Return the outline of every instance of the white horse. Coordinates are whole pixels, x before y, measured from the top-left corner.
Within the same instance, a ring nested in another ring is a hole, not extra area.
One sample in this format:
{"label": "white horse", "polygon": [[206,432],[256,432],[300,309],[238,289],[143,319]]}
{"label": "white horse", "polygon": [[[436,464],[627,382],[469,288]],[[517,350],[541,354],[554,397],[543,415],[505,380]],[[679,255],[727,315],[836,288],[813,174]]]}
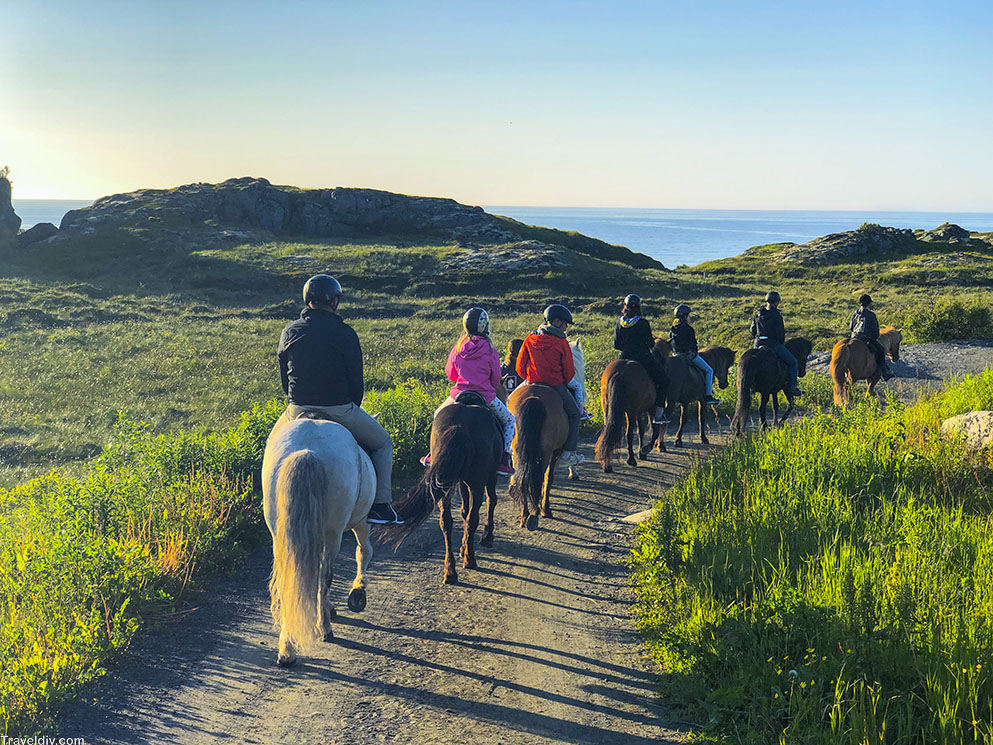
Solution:
{"label": "white horse", "polygon": [[574,341],[570,342],[574,364],[575,371],[574,376],[568,387],[572,388],[577,385],[579,394],[578,398],[581,405],[585,407],[587,394],[585,384],[585,355],[581,345],[581,339],[578,338]]}
{"label": "white horse", "polygon": [[281,666],[291,666],[296,660],[296,650],[303,652],[318,639],[330,640],[333,636],[331,626],[334,610],[328,598],[332,577],[332,564],[339,550],[344,531],[351,528],[357,540],[356,557],[357,573],[348,597],[348,607],[355,612],[363,610],[366,603],[364,574],[372,557],[370,530],[366,517],[373,502],[376,486],[375,470],[368,456],[344,427],[334,422],[309,419],[288,419],[285,412],[277,422],[268,438],[263,462],[262,479],[265,519],[273,538],[273,570],[269,585],[273,620],[280,631],[277,662]]}

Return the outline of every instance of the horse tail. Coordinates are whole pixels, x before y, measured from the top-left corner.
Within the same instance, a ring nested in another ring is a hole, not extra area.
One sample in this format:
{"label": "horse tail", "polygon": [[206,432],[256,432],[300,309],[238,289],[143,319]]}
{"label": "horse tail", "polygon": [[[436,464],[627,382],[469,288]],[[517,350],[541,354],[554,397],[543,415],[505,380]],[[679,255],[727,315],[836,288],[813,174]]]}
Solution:
{"label": "horse tail", "polygon": [[836,344],[833,350],[830,365],[830,374],[833,381],[834,397],[834,402],[837,407],[847,407],[848,400],[846,386],[846,372],[849,368],[850,352],[848,346],[842,341]]}
{"label": "horse tail", "polygon": [[464,438],[466,434],[460,426],[451,426],[441,431],[432,447],[431,464],[422,477],[394,507],[403,524],[379,531],[394,547],[398,546],[412,534],[433,512],[436,504],[446,497],[452,488],[462,480],[466,472],[471,454],[470,441]]}
{"label": "horse tail", "polygon": [[625,414],[625,405],[627,397],[627,386],[623,374],[618,369],[608,378],[604,395],[606,403],[604,415],[604,427],[596,444],[596,460],[602,464],[607,463],[612,453],[621,442],[626,423]]}
{"label": "horse tail", "polygon": [[737,405],[732,421],[732,432],[736,435],[743,435],[745,424],[749,416],[752,391],[755,385],[755,381],[757,362],[753,356],[743,355],[739,362],[737,381]]}
{"label": "horse tail", "polygon": [[538,397],[529,397],[521,404],[516,425],[515,477],[509,491],[512,499],[523,509],[538,511],[540,504],[541,494],[547,462],[542,451],[542,433],[547,415],[544,403]]}
{"label": "horse tail", "polygon": [[269,584],[273,621],[299,649],[305,649],[320,637],[319,629],[318,591],[324,548],[323,536],[326,520],[326,507],[328,503],[329,480],[324,466],[311,450],[299,450],[289,455],[283,462],[276,484],[277,510],[273,569]]}

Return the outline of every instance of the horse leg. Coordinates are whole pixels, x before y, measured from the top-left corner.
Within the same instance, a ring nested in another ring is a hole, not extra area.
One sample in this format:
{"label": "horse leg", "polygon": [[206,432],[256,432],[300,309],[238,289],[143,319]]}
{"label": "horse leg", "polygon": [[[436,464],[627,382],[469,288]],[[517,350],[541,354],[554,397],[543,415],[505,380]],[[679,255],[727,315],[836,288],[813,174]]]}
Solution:
{"label": "horse leg", "polygon": [[645,422],[640,413],[637,417],[637,422],[639,442],[640,447],[638,457],[642,460],[647,459],[650,450],[654,443],[654,440],[648,443],[646,448],[645,431]]}
{"label": "horse leg", "polygon": [[627,438],[628,453],[627,464],[633,466],[637,466],[637,461],[634,452],[634,442],[635,428],[636,424],[632,416],[628,415],[627,420],[626,438]]}
{"label": "horse leg", "polygon": [[701,399],[698,404],[699,414],[699,425],[701,444],[709,444],[709,440],[706,433],[706,414],[707,408],[706,401]]}
{"label": "horse leg", "polygon": [[782,420],[779,418],[778,411],[778,391],[774,391],[771,395],[771,400],[773,416],[773,422],[778,425],[778,424],[782,424]]}
{"label": "horse leg", "polygon": [[465,519],[463,533],[462,555],[464,568],[477,569],[474,547],[475,533],[478,527],[480,510],[485,494],[482,484],[477,484],[475,488],[469,487],[470,502],[468,515]]}
{"label": "horse leg", "polygon": [[480,544],[485,547],[491,547],[493,544],[494,530],[494,511],[497,503],[496,486],[496,476],[494,474],[486,485],[488,517],[481,539]]}
{"label": "horse leg", "polygon": [[684,430],[687,414],[688,404],[682,404],[681,408],[679,425],[675,437],[675,447],[682,448],[683,446],[682,435]]}
{"label": "horse leg", "polygon": [[762,430],[767,429],[769,426],[767,420],[767,407],[769,399],[769,393],[761,393],[760,400],[760,421]]}
{"label": "horse leg", "polygon": [[334,609],[329,599],[333,576],[333,557],[326,550],[321,565],[320,576],[324,579],[320,583],[318,591],[318,607],[321,615],[319,632],[325,642],[333,641],[334,636],[331,626],[331,622],[335,615]]}
{"label": "horse leg", "polygon": [[787,409],[780,420],[778,422],[780,425],[783,424],[790,414],[794,409],[794,400],[791,396],[787,396]]}
{"label": "horse leg", "polygon": [[554,461],[546,471],[542,494],[541,513],[541,517],[552,518],[553,516],[550,504],[550,492],[554,478]]}
{"label": "horse leg", "polygon": [[373,554],[372,544],[370,539],[371,527],[369,523],[362,521],[352,530],[357,542],[355,556],[357,572],[347,599],[348,608],[354,612],[362,612],[366,606],[366,584],[365,573],[371,561]]}
{"label": "horse leg", "polygon": [[445,566],[443,584],[458,584],[458,578],[455,565],[454,554],[452,544],[452,535],[453,521],[450,509],[450,496],[447,492],[441,501],[440,520],[440,524],[445,540]]}

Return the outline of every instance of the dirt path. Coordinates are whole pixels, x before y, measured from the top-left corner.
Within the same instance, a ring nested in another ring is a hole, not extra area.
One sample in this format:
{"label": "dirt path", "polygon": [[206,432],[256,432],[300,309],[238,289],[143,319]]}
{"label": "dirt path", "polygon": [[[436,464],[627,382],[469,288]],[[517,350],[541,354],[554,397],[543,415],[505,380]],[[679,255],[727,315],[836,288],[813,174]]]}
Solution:
{"label": "dirt path", "polygon": [[335,643],[322,645],[288,672],[275,666],[275,641],[267,610],[268,551],[257,553],[185,620],[143,637],[118,667],[64,710],[59,735],[85,738],[86,743],[322,743],[358,745],[381,743],[521,745],[557,743],[634,745],[682,740],[655,696],[657,666],[646,658],[633,623],[625,562],[633,542],[633,526],[619,519],[647,508],[660,483],[671,484],[701,451],[693,444],[677,455],[658,456],[636,471],[624,465],[609,477],[589,463],[581,468],[582,482],[563,481],[553,494],[556,517],[531,534],[516,527],[517,517],[502,488],[494,548],[478,550],[478,571],[461,570],[459,586],[442,586],[442,540],[435,520],[428,523],[396,554],[381,548],[374,559],[367,610],[355,615],[344,608],[345,580],[353,574],[352,541],[347,542],[337,568],[339,605]]}

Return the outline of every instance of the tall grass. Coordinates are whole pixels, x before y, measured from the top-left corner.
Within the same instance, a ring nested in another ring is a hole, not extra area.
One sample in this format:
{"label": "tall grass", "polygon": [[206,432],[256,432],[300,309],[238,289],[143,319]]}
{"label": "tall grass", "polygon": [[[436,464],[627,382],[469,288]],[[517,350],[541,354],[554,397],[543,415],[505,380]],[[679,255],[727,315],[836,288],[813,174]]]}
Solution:
{"label": "tall grass", "polygon": [[868,407],[852,409],[835,419],[822,415],[733,444],[700,466],[659,501],[654,517],[643,526],[633,559],[640,628],[690,714],[737,742],[845,743],[993,742],[993,531],[990,459],[938,434],[942,418],[967,410],[993,407],[993,371],[907,409],[894,404],[886,415]]}

